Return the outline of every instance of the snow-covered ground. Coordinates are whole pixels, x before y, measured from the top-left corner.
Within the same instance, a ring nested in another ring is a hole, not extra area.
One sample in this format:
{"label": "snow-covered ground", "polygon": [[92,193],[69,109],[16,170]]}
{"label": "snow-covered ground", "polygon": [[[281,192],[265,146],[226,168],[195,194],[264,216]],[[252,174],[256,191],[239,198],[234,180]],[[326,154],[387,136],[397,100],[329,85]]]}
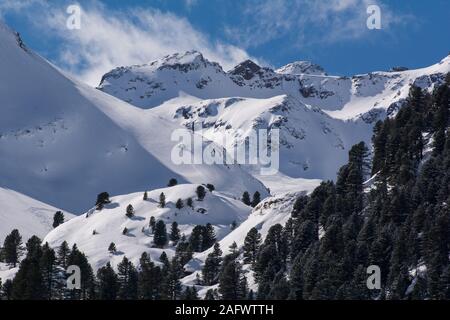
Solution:
{"label": "snow-covered ground", "polygon": [[[149,226],[150,217],[164,221],[168,232],[170,232],[171,224],[176,221],[179,226],[180,232],[188,238],[193,228],[197,225],[205,225],[210,222],[214,227],[219,241],[231,231],[231,226],[234,221],[238,224],[245,222],[252,208],[245,205],[239,200],[232,199],[218,192],[208,192],[204,200],[198,201],[195,191],[198,185],[188,184],[173,186],[148,192],[148,200],[143,200],[144,191],[140,192],[111,198],[111,203],[107,205],[100,211],[93,209],[81,216],[75,218],[49,233],[45,239],[51,246],[57,247],[65,240],[71,245],[76,244],[88,257],[94,268],[99,268],[109,261],[115,266],[122,260],[125,254],[133,263],[138,264],[141,254],[146,251],[154,261],[158,261],[161,254],[164,250],[169,257],[173,256],[175,248],[170,244],[161,249],[153,247],[153,235]],[[126,208],[130,203],[135,209],[135,216],[131,218],[126,217]],[[166,205],[163,209],[159,207],[159,197],[162,192],[166,195]],[[116,243],[117,253],[113,255],[108,252],[108,248],[111,242]],[[185,207],[179,210],[175,206],[177,199],[182,199]],[[194,204],[193,208],[186,206],[186,198],[192,198]],[[128,228],[128,234],[122,235],[124,228]]]}
{"label": "snow-covered ground", "polygon": [[[56,212],[61,210],[54,207],[9,189],[0,188],[0,242],[2,245],[6,236],[14,229],[18,229],[23,239],[24,244],[31,236],[35,235],[41,238],[45,237],[49,231],[53,229],[53,217]],[[75,216],[68,212],[64,212],[66,222]]]}

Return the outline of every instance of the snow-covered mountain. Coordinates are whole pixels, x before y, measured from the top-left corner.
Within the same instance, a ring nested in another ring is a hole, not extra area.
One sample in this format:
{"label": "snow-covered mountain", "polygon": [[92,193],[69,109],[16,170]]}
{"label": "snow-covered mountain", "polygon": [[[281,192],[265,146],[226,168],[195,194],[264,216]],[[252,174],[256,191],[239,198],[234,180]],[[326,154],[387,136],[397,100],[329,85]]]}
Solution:
{"label": "snow-covered mountain", "polygon": [[436,64],[422,69],[391,72],[376,72],[348,77],[327,76],[321,67],[305,61],[289,64],[275,71],[269,68],[259,66],[250,60],[246,60],[226,73],[219,64],[207,60],[198,51],[191,51],[183,54],[174,54],[144,65],[117,68],[104,75],[99,86],[99,89],[141,108],[152,108],[183,93],[202,99],[213,99],[227,97],[268,98],[280,95],[289,95],[305,103],[322,109],[333,117],[346,120],[360,118],[367,122],[371,122],[395,111],[399,104],[406,98],[411,84],[430,89],[442,82],[446,73],[450,71],[450,55]]}
{"label": "snow-covered mountain", "polygon": [[[209,61],[196,51],[174,54],[144,65],[116,68],[104,76],[97,90],[80,83],[28,49],[17,34],[0,25],[0,142],[0,203],[12,203],[0,212],[0,237],[17,227],[28,237],[30,232],[43,237],[48,230],[48,221],[58,207],[77,214],[84,213],[50,232],[45,238],[53,247],[65,240],[78,245],[96,269],[111,260],[114,266],[126,255],[136,264],[143,251],[148,252],[155,261],[164,249],[170,256],[174,250],[172,246],[162,249],[152,247],[153,236],[147,228],[151,216],[165,221],[168,226],[174,221],[179,223],[181,231],[188,237],[194,225],[212,223],[224,250],[233,242],[241,245],[248,230],[255,226],[264,236],[273,224],[286,222],[298,193],[311,191],[324,179],[334,179],[337,170],[346,161],[348,151],[352,145],[362,140],[370,142],[374,122],[396,112],[407,96],[411,83],[430,90],[442,82],[446,73],[450,71],[450,56],[439,63],[423,69],[389,72],[377,72],[349,77],[328,76],[321,67],[309,62],[299,61],[275,70],[259,66],[250,60],[244,61],[231,70],[225,72],[219,64]],[[176,129],[194,127],[201,124],[204,130],[199,134],[219,152],[230,152],[234,146],[242,145],[254,129],[280,129],[280,166],[277,175],[263,176],[258,165],[241,165],[175,164],[171,158],[172,150],[181,145],[170,137]],[[178,210],[173,206],[177,199],[195,198],[195,187],[207,183],[213,184],[216,191],[208,193],[204,201],[194,201],[194,207]],[[261,193],[263,200],[254,210],[244,205],[239,199],[244,191]],[[106,190],[114,197],[102,211],[90,210],[97,194]],[[196,254],[189,267],[191,271],[198,271],[208,252]],[[161,191],[167,195],[167,208],[158,208],[157,200]],[[136,211],[135,218],[127,218],[124,213],[128,204],[132,204]],[[176,178],[180,184],[174,187],[165,188],[170,178]],[[119,252],[110,255],[107,248],[114,241]],[[187,285],[196,279],[194,273],[182,281]],[[144,190],[149,190],[149,201],[142,200]],[[235,230],[229,229],[233,220],[239,224]],[[37,225],[34,231],[27,228]]]}
{"label": "snow-covered mountain", "polygon": [[210,165],[176,166],[170,159],[170,151],[175,143],[169,139],[175,127],[162,118],[123,102],[98,90],[89,87],[69,77],[45,60],[26,48],[19,36],[4,26],[0,26],[0,67],[3,72],[0,81],[0,155],[0,186],[11,189],[54,206],[80,214],[92,206],[98,193],[106,191],[113,195],[166,186],[170,178],[176,178],[179,182],[206,183],[214,184],[217,189],[239,197],[245,189],[253,192],[257,190],[267,196],[267,191],[263,185],[237,166]]}

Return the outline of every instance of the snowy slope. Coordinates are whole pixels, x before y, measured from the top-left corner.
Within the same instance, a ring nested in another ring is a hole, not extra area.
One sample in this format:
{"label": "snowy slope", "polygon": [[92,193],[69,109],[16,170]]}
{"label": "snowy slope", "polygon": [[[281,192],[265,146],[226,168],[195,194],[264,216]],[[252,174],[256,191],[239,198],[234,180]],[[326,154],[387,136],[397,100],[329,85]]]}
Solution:
{"label": "snowy slope", "polygon": [[[53,218],[55,212],[61,210],[54,207],[31,198],[9,189],[0,188],[0,242],[2,245],[6,236],[14,229],[18,229],[23,239],[24,244],[31,236],[35,235],[43,239],[48,232],[52,230]],[[74,215],[64,211],[65,221],[67,221],[74,217]]]}
{"label": "snowy slope", "polygon": [[174,166],[170,160],[170,152],[175,143],[171,144],[170,135],[175,128],[162,119],[67,77],[56,68],[24,46],[19,37],[4,26],[0,26],[0,66],[2,73],[0,80],[0,176],[1,185],[58,207],[77,213],[83,212],[93,205],[96,195],[100,192],[107,191],[113,195],[166,186],[170,178],[176,178],[179,182],[212,183],[220,190],[239,197],[245,189],[254,192],[258,190],[264,195],[268,194],[263,185],[237,166]]}
{"label": "snowy slope", "polygon": [[[371,126],[360,120],[351,122],[332,118],[319,109],[309,106],[290,96],[283,95],[265,99],[243,98],[228,98],[204,100],[197,100],[192,97],[183,97],[172,99],[158,107],[148,110],[153,114],[184,127],[189,128],[201,124],[203,128],[203,136],[222,146],[229,152],[236,146],[242,145],[254,130],[265,129],[269,131],[276,129],[280,130],[280,159],[279,172],[275,177],[261,175],[259,166],[246,166],[246,169],[263,182],[274,193],[301,190],[301,182],[294,179],[334,179],[338,168],[347,160],[348,150],[356,143],[362,140],[369,141],[371,136]],[[291,184],[291,189],[286,191],[286,183]]]}
{"label": "snowy slope", "polygon": [[[215,228],[218,241],[226,236],[231,230],[230,225],[235,221],[239,224],[245,221],[250,213],[252,208],[245,205],[239,200],[231,199],[218,192],[208,192],[203,201],[198,201],[195,192],[197,185],[185,184],[167,188],[154,190],[148,193],[148,200],[144,201],[142,192],[111,198],[112,202],[101,211],[91,210],[86,214],[75,218],[49,233],[45,239],[53,247],[59,246],[65,239],[71,246],[75,243],[88,257],[94,268],[99,268],[109,261],[115,266],[122,260],[125,255],[137,265],[142,252],[148,252],[154,261],[158,261],[161,254],[164,250],[170,258],[174,253],[174,247],[170,244],[164,249],[153,248],[153,236],[149,227],[150,217],[154,216],[156,220],[164,220],[169,233],[171,224],[175,221],[179,224],[180,232],[188,237],[195,225],[205,225],[210,222]],[[175,208],[175,204],[178,198],[184,200],[191,197],[194,201],[193,209],[186,206],[180,210]],[[134,206],[136,216],[130,219],[125,216],[126,208],[130,204]],[[158,200],[162,191],[166,196],[166,208],[160,208]],[[113,255],[108,252],[108,246],[112,241],[116,244],[118,253]],[[125,227],[129,230],[127,235],[121,234]],[[94,229],[97,234],[93,234]]]}

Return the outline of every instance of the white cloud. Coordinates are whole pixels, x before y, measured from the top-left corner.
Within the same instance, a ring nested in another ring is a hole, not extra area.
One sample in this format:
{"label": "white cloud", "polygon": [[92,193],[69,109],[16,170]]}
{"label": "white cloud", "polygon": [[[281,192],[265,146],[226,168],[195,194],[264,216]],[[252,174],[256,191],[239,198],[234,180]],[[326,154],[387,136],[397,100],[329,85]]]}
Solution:
{"label": "white cloud", "polygon": [[234,26],[225,27],[225,31],[229,38],[234,40],[244,47],[256,47],[281,37],[290,37],[293,41],[293,46],[307,46],[326,43],[331,43],[346,40],[357,40],[369,35],[371,31],[366,28],[366,21],[368,17],[366,10],[369,5],[375,4],[381,6],[382,22],[382,30],[388,31],[393,25],[407,22],[410,16],[393,12],[390,8],[379,0],[336,0],[322,1],[300,0],[253,0],[245,2],[241,24]]}
{"label": "white cloud", "polygon": [[49,36],[56,37],[60,41],[61,51],[57,64],[80,78],[89,84],[94,86],[98,85],[103,74],[118,66],[146,63],[171,53],[195,49],[202,52],[209,59],[221,63],[225,70],[248,58],[248,54],[243,50],[230,44],[212,41],[206,36],[197,30],[185,19],[173,14],[151,9],[136,8],[125,11],[112,11],[108,9],[98,1],[93,1],[89,5],[83,4],[80,30],[70,30],[66,28],[66,20],[68,16],[63,6],[51,6],[43,4],[39,15],[34,14],[33,20],[40,31]]}

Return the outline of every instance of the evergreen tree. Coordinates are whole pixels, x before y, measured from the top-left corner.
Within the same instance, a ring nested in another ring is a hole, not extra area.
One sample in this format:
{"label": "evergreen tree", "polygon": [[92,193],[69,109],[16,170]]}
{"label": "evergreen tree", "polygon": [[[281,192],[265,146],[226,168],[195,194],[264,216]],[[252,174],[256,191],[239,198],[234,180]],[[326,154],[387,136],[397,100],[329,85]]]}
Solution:
{"label": "evergreen tree", "polygon": [[96,206],[97,210],[102,210],[105,204],[111,203],[110,202],[110,196],[107,192],[103,192],[99,194],[98,194],[96,202]]}
{"label": "evergreen tree", "polygon": [[206,191],[204,187],[202,186],[198,186],[196,190],[197,198],[198,201],[203,201],[203,199],[204,199],[206,195]]}
{"label": "evergreen tree", "polygon": [[134,217],[135,212],[133,206],[130,204],[129,204],[126,209],[126,215],[129,219],[130,218]]}
{"label": "evergreen tree", "polygon": [[162,248],[166,245],[168,241],[168,237],[165,223],[161,220],[159,220],[156,224],[155,228],[154,237],[153,241],[156,247]]}
{"label": "evergreen tree", "polygon": [[252,203],[251,202],[249,193],[246,191],[245,191],[242,196],[242,201],[245,205],[250,206],[251,206]]}
{"label": "evergreen tree", "polygon": [[114,270],[111,266],[109,262],[105,266],[101,268],[97,271],[98,287],[98,298],[101,300],[116,300],[118,295],[119,287],[119,282],[118,277]]}
{"label": "evergreen tree", "polygon": [[148,300],[155,300],[160,299],[160,292],[161,290],[160,285],[161,273],[161,269],[153,263],[147,253],[144,252],[140,259],[140,271],[138,277],[138,287],[139,299]]}
{"label": "evergreen tree", "polygon": [[178,223],[177,222],[173,222],[171,228],[169,240],[173,242],[174,245],[176,245],[180,239],[180,231],[178,227]]}
{"label": "evergreen tree", "polygon": [[155,232],[156,222],[156,220],[154,216],[151,216],[149,223],[149,227],[151,228],[153,234]]}
{"label": "evergreen tree", "polygon": [[58,249],[57,254],[57,261],[59,266],[64,270],[66,270],[68,266],[68,260],[70,252],[70,249],[67,242],[65,241],[63,241]]}
{"label": "evergreen tree", "polygon": [[112,254],[116,254],[117,251],[116,246],[114,242],[111,242],[108,248],[108,251]]}
{"label": "evergreen tree", "polygon": [[177,209],[180,210],[184,207],[183,201],[182,199],[178,199],[175,206],[176,206]]}
{"label": "evergreen tree", "polygon": [[143,200],[146,201],[148,200],[148,195],[147,191],[145,191],[143,196]]}
{"label": "evergreen tree", "polygon": [[202,271],[203,280],[205,285],[212,285],[218,282],[218,276],[220,269],[220,265],[222,260],[221,255],[222,257],[222,251],[221,251],[219,243],[215,242],[214,249],[207,257]]}
{"label": "evergreen tree", "polygon": [[214,228],[210,223],[207,223],[205,227],[203,228],[202,233],[203,231],[202,238],[202,246],[201,244],[202,249],[200,250],[204,251],[208,249],[214,245],[216,241],[216,236]]}
{"label": "evergreen tree", "polygon": [[1,256],[3,261],[11,266],[15,268],[16,267],[23,252],[22,242],[22,238],[18,230],[14,229],[9,235],[7,235],[4,241],[3,247],[1,250]]}
{"label": "evergreen tree", "polygon": [[138,274],[136,269],[130,260],[124,257],[121,263],[118,264],[118,285],[119,283],[118,298],[121,300],[136,300],[138,296]]}
{"label": "evergreen tree", "polygon": [[190,248],[195,252],[202,252],[203,246],[203,237],[205,233],[204,230],[204,226],[198,225],[193,228],[193,229],[190,236],[189,241]]}
{"label": "evergreen tree", "polygon": [[161,208],[165,208],[166,204],[166,198],[164,193],[161,193],[159,199],[159,205]]}
{"label": "evergreen tree", "polygon": [[193,202],[192,198],[188,198],[186,201],[186,205],[191,208],[193,208]]}
{"label": "evergreen tree", "polygon": [[246,238],[245,238],[243,247],[244,263],[253,265],[256,261],[257,254],[261,243],[261,236],[257,230],[256,228],[252,228],[247,234]]}
{"label": "evergreen tree", "polygon": [[178,183],[178,181],[174,178],[173,178],[169,180],[168,187],[172,187],[177,185]]}
{"label": "evergreen tree", "polygon": [[253,198],[251,204],[252,207],[256,207],[261,201],[261,196],[259,192],[257,191],[256,191],[253,196]]}
{"label": "evergreen tree", "polygon": [[215,189],[214,185],[210,184],[207,184],[206,186],[209,191],[212,192],[215,190]]}
{"label": "evergreen tree", "polygon": [[61,211],[57,211],[54,216],[53,219],[53,228],[55,228],[64,223],[64,215]]}

